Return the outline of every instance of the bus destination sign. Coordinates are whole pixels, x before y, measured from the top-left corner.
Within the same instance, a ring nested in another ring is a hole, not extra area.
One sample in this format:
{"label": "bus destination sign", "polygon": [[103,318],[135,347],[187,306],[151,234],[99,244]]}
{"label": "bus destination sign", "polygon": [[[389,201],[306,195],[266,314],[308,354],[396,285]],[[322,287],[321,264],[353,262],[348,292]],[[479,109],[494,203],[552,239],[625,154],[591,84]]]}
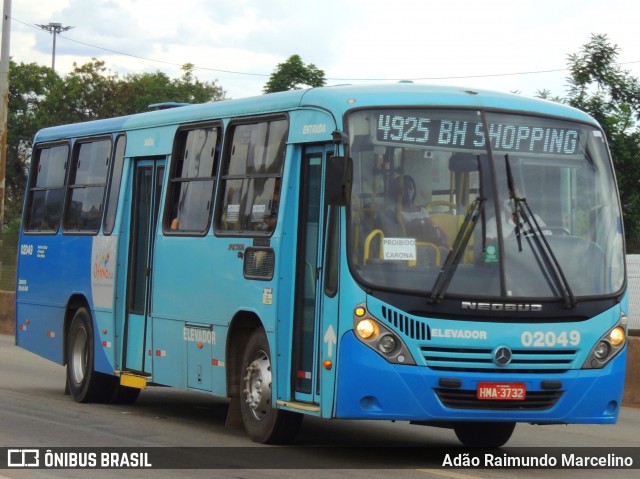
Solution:
{"label": "bus destination sign", "polygon": [[406,115],[379,113],[376,122],[376,138],[378,142],[433,147],[486,151],[486,137],[488,136],[492,148],[497,151],[562,155],[575,155],[579,148],[579,130],[574,128],[563,128],[555,126],[531,126],[523,124],[488,123],[489,131],[485,136],[483,123],[452,119],[433,118],[411,114]]}

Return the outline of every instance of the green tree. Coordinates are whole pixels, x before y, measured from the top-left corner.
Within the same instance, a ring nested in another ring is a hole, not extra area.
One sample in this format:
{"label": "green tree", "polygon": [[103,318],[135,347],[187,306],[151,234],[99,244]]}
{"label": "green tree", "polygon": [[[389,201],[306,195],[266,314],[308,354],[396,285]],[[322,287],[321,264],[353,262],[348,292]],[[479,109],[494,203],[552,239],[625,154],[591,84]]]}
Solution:
{"label": "green tree", "polygon": [[299,89],[306,87],[318,87],[326,84],[324,71],[312,64],[305,65],[300,56],[295,54],[288,58],[285,62],[278,64],[277,67],[271,75],[269,80],[263,88],[263,93],[269,93]]}
{"label": "green tree", "polygon": [[193,103],[201,103],[220,100],[225,98],[225,91],[219,86],[206,82],[199,81],[194,75],[195,65],[186,62],[182,67],[183,76],[171,82],[177,94],[178,99],[173,101],[179,101]]}
{"label": "green tree", "polygon": [[64,79],[57,89],[52,91],[43,104],[42,118],[51,125],[87,121],[119,115],[118,106],[117,90],[118,76],[107,69],[104,61],[93,59],[91,61],[82,65],[74,64],[74,68]]}
{"label": "green tree", "polygon": [[61,86],[62,80],[52,69],[34,63],[28,64],[17,64],[10,60],[7,129],[5,209],[5,223],[15,226],[20,217],[23,194],[26,183],[26,165],[30,158],[32,139],[36,131],[46,124],[43,120],[41,113],[43,104],[51,93]]}
{"label": "green tree", "polygon": [[123,100],[118,103],[123,107],[127,106],[129,111],[123,111],[118,114],[128,114],[138,112],[147,111],[151,104],[164,102],[203,103],[222,100],[226,98],[226,93],[217,83],[201,82],[193,75],[194,65],[188,63],[182,66],[183,77],[171,80],[166,74],[160,72],[129,75],[119,85],[119,97]]}
{"label": "green tree", "polygon": [[618,65],[617,60],[619,49],[617,45],[612,45],[606,35],[592,35],[590,41],[577,53],[569,56],[569,90],[566,102],[571,105],[589,113],[601,124],[606,134],[616,170],[624,217],[626,237],[631,242],[640,238],[640,189],[637,182],[640,177],[640,128],[638,122],[640,118],[640,85],[637,79]]}

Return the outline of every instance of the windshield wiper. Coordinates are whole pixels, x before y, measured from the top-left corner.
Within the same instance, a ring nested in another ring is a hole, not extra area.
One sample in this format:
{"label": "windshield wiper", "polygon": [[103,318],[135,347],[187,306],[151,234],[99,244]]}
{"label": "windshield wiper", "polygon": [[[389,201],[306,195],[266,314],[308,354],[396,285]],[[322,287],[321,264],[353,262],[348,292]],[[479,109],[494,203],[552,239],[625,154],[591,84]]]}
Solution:
{"label": "windshield wiper", "polygon": [[[574,308],[577,303],[570,285],[552,249],[547,240],[543,230],[527,202],[526,198],[519,197],[516,192],[515,188],[508,154],[505,154],[505,161],[509,195],[514,204],[513,212],[514,214],[515,232],[518,243],[518,251],[522,252],[522,237],[532,238],[538,252],[542,257],[557,289],[562,296],[564,302],[564,306],[568,309]],[[526,223],[527,229],[523,233],[522,229],[522,222]]]}
{"label": "windshield wiper", "polygon": [[477,197],[468,208],[466,215],[453,243],[452,248],[447,256],[435,282],[429,298],[429,303],[436,303],[442,300],[456,269],[462,258],[477,223],[483,212],[486,199]]}

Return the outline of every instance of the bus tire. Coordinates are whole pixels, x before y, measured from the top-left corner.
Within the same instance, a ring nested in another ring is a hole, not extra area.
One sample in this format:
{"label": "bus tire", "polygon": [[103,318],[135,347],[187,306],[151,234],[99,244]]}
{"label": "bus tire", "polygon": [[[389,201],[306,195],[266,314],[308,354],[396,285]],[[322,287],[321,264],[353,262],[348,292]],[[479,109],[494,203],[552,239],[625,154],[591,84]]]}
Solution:
{"label": "bus tire", "polygon": [[303,418],[301,414],[274,408],[272,402],[272,391],[271,356],[267,338],[262,329],[257,329],[251,335],[244,351],[240,379],[240,404],[241,414],[245,430],[252,440],[259,443],[278,444],[290,443],[295,437],[299,431]]}
{"label": "bus tire", "polygon": [[506,444],[511,437],[516,425],[515,422],[471,422],[467,423],[461,423],[454,426],[454,431],[457,437],[464,446],[471,447],[497,448]]}
{"label": "bus tire", "polygon": [[94,338],[92,321],[87,308],[81,307],[75,312],[67,337],[67,367],[66,372],[68,389],[75,401],[83,403],[104,399],[108,395],[112,377],[94,371]]}

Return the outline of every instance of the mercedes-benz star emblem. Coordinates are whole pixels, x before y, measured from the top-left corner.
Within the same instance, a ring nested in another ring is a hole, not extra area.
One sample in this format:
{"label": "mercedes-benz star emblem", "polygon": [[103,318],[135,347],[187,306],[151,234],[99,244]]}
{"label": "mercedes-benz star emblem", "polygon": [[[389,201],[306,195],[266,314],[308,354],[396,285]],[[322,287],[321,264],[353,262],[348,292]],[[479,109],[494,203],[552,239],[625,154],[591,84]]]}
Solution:
{"label": "mercedes-benz star emblem", "polygon": [[494,350],[493,355],[493,361],[496,365],[501,366],[506,366],[511,362],[512,358],[512,351],[508,347],[504,346],[500,346]]}

